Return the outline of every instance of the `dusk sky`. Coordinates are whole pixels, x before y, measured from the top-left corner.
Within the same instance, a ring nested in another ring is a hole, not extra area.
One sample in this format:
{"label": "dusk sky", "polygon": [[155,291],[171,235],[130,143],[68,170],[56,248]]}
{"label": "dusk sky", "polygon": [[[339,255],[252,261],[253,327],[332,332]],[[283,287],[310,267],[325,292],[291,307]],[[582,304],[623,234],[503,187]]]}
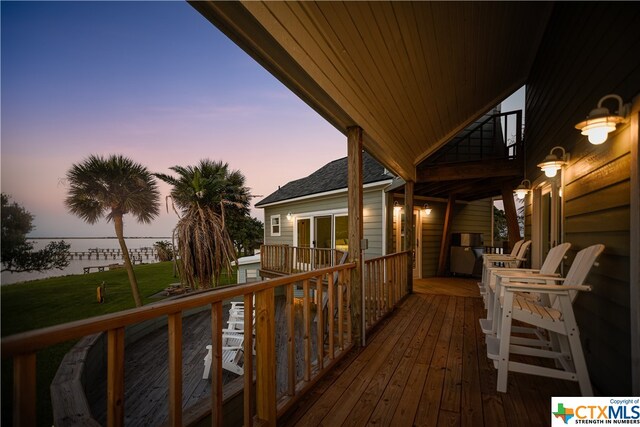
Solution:
{"label": "dusk sky", "polygon": [[[35,215],[33,237],[113,236],[113,225],[104,220],[96,225],[89,225],[67,212],[63,202],[67,189],[63,179],[70,166],[93,154],[123,154],[146,166],[153,172],[168,172],[170,165],[194,165],[202,158],[224,161],[244,174],[253,194],[266,196],[288,181],[305,176],[330,161],[346,155],[346,138],[292,93],[185,2],[1,2],[2,89],[1,130],[1,190]],[[164,196],[169,194],[169,186],[161,183],[162,213],[151,225],[138,225],[132,217],[125,216],[125,236],[169,236],[177,218],[164,210]],[[253,209],[252,214],[262,220],[262,211]]]}

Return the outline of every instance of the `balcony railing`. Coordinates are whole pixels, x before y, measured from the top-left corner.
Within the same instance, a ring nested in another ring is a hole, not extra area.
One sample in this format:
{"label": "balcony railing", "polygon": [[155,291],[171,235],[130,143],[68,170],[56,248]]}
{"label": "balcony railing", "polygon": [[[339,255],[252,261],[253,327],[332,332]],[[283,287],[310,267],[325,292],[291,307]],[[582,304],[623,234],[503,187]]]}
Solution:
{"label": "balcony railing", "polygon": [[408,260],[411,252],[407,251],[368,260],[365,261],[364,277],[363,282],[365,293],[365,302],[364,313],[365,325],[367,330],[374,326],[395,307],[396,304],[407,294]]}
{"label": "balcony railing", "polygon": [[262,245],[260,253],[261,255],[261,269],[267,272],[286,275],[311,271],[336,265],[344,261],[344,256],[346,252],[335,249],[313,248],[298,247],[286,245]]}
{"label": "balcony railing", "polygon": [[[351,291],[350,277],[356,263],[343,263],[334,266],[251,284],[231,286],[121,312],[32,331],[3,338],[1,344],[2,357],[13,358],[14,376],[13,399],[13,425],[36,425],[36,352],[44,348],[104,331],[107,335],[107,425],[120,427],[124,422],[125,386],[124,377],[125,327],[168,315],[168,367],[169,377],[168,394],[169,424],[175,426],[183,425],[182,390],[183,374],[182,335],[182,315],[185,310],[210,305],[212,354],[211,416],[213,425],[222,426],[223,397],[222,388],[222,355],[223,301],[242,296],[245,304],[245,331],[250,331],[255,324],[255,347],[252,334],[245,334],[244,355],[251,355],[255,350],[255,394],[253,394],[253,375],[244,375],[244,426],[251,426],[254,422],[275,427],[277,418],[289,408],[352,347]],[[395,306],[406,293],[408,251],[365,262],[365,315],[368,327],[372,326]],[[285,297],[287,348],[287,386],[284,395],[278,397],[276,387],[275,314],[274,299],[277,288],[282,289]],[[302,285],[303,373],[299,380],[296,371],[295,314],[294,287]],[[316,335],[321,343],[312,355],[312,315],[316,320]],[[254,357],[245,357],[244,372],[254,372]],[[315,306],[310,295],[312,289],[316,295]]]}

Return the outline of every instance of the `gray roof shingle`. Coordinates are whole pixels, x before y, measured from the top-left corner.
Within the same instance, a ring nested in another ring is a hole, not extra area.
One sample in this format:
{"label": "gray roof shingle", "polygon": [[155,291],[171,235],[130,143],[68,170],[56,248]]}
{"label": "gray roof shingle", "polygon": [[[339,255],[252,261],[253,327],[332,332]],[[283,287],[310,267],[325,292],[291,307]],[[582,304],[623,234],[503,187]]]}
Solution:
{"label": "gray roof shingle", "polygon": [[[347,187],[347,158],[345,157],[329,163],[319,169],[308,176],[297,180],[291,181],[280,188],[256,204],[257,208],[272,203],[334,190],[342,189]],[[365,184],[392,179],[394,176],[388,172],[385,173],[385,168],[367,152],[363,152],[363,183]]]}

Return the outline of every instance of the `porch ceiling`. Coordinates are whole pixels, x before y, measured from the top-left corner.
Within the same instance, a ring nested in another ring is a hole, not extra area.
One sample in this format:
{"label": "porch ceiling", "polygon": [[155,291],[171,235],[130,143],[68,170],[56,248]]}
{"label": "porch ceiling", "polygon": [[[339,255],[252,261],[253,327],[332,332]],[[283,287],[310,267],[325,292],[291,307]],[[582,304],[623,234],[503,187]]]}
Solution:
{"label": "porch ceiling", "polygon": [[552,8],[550,3],[492,2],[231,2],[193,1],[192,5],[287,86],[343,133],[350,126],[358,125],[364,129],[364,148],[406,180],[416,180],[416,165],[476,119],[525,83]]}

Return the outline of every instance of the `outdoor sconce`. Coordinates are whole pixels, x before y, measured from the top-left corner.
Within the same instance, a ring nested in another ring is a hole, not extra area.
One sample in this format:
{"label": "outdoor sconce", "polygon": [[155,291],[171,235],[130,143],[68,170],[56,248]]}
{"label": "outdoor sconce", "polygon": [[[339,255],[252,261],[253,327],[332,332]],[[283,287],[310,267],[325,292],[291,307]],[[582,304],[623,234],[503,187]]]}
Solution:
{"label": "outdoor sconce", "polygon": [[520,184],[514,191],[518,199],[523,200],[528,193],[529,193],[531,184],[529,180],[526,179],[522,180]]}
{"label": "outdoor sconce", "polygon": [[431,214],[432,210],[429,206],[429,204],[427,203],[425,203],[423,209],[423,211],[427,216]]}
{"label": "outdoor sconce", "polygon": [[286,216],[286,218],[289,222],[292,218],[292,213],[290,212],[288,212]]}
{"label": "outdoor sconce", "polygon": [[[615,131],[617,124],[624,122],[628,105],[623,105],[623,101],[620,96],[613,94],[607,94],[598,101],[597,108],[591,111],[585,120],[575,125],[576,129],[581,130],[581,134],[587,136],[590,143],[597,145],[604,143],[608,137],[608,133]],[[614,99],[618,101],[618,109],[615,114],[611,114],[608,108],[602,106],[603,102],[608,99]]]}
{"label": "outdoor sconce", "polygon": [[397,212],[401,211],[402,208],[396,200],[394,203],[394,211]]}
{"label": "outdoor sconce", "polygon": [[[567,162],[569,158],[569,154],[565,150],[563,147],[557,146],[552,148],[549,154],[545,158],[543,162],[537,165],[544,172],[546,176],[550,178],[556,176],[558,170],[560,170]],[[558,157],[552,153],[556,150],[561,150],[562,154],[562,157]]]}

